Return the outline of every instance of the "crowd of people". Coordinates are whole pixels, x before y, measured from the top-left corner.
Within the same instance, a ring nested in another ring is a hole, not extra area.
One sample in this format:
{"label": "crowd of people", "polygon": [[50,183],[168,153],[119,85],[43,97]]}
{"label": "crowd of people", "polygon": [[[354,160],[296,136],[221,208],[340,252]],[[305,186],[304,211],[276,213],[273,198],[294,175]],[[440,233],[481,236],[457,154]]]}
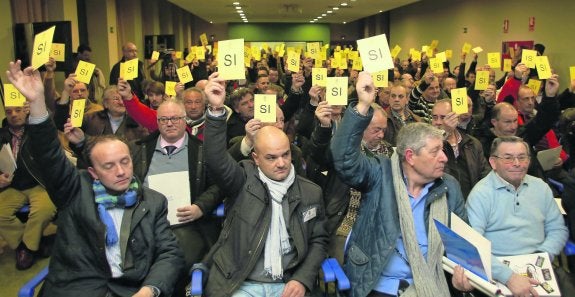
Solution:
{"label": "crowd of people", "polygon": [[[138,75],[132,80],[120,76],[120,64],[138,58],[138,47],[130,41],[122,46],[123,58],[111,69],[109,80],[97,66],[89,83],[80,82],[72,71],[67,71],[63,85],[55,84],[56,63],[51,59],[40,72],[29,67],[24,69],[19,61],[10,62],[7,78],[28,99],[24,106],[5,107],[6,117],[0,132],[1,142],[9,144],[18,168],[13,174],[0,174],[0,235],[15,252],[17,270],[29,269],[40,256],[51,256],[49,272],[42,289],[41,296],[187,296],[190,270],[204,270],[205,296],[303,296],[314,292],[320,265],[327,256],[338,258],[351,282],[350,296],[464,296],[474,289],[459,265],[451,276],[443,271],[444,246],[432,219],[448,224],[453,212],[492,242],[493,257],[544,252],[555,258],[575,232],[575,181],[574,164],[575,79],[562,92],[556,74],[543,81],[539,90],[527,85],[538,76],[521,61],[521,47],[514,53],[511,70],[498,80],[490,66],[478,66],[481,57],[475,53],[467,69],[468,54],[461,52],[456,68],[444,61],[441,74],[430,70],[430,57],[395,59],[386,87],[375,87],[371,74],[353,67],[351,59],[333,69],[329,56],[349,54],[353,49],[330,48],[323,63],[302,53],[299,71],[289,71],[285,57],[269,47],[261,49],[261,59],[248,61],[245,80],[223,80],[217,71],[217,58],[209,51],[182,64],[190,69],[194,79],[186,84],[177,81],[175,55],[161,61],[138,61]],[[325,87],[313,84],[312,67],[327,67],[328,76],[349,76],[348,105],[329,105]],[[519,274],[494,259],[493,278],[507,286],[515,296],[537,296],[538,280]],[[273,94],[277,102],[275,123],[255,118],[255,94]],[[74,127],[70,118],[73,101],[86,98],[82,126]],[[451,100],[452,90],[465,87],[467,112],[457,114]],[[47,255],[43,231],[54,219],[57,225],[56,239]],[[536,153],[562,145],[562,151],[550,164],[541,164]],[[490,72],[487,89],[477,91],[474,79],[477,71]],[[80,45],[75,60],[91,62],[91,47]],[[24,224],[14,214],[27,203],[31,209]],[[220,204],[226,205],[224,220],[211,215]],[[559,283],[565,295],[574,292],[570,281]],[[167,82],[176,81],[175,95],[167,95]],[[555,201],[558,195],[568,215],[564,219]],[[546,48],[539,44],[535,48],[541,56]],[[152,70],[162,62],[160,75]],[[564,188],[549,186],[560,182]]]}

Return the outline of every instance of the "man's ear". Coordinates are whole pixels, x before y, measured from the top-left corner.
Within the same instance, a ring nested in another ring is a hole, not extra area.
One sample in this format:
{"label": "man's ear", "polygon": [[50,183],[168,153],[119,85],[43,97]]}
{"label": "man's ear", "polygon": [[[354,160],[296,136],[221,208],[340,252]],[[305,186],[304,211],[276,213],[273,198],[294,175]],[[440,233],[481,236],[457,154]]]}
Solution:
{"label": "man's ear", "polygon": [[254,151],[252,151],[252,158],[257,166],[259,166],[259,162],[257,157],[257,153]]}
{"label": "man's ear", "polygon": [[493,127],[494,126],[495,128],[495,124],[497,120],[498,119],[491,119],[490,121]]}
{"label": "man's ear", "polygon": [[87,169],[92,178],[95,180],[99,179],[97,174],[94,168],[92,167],[88,167]]}
{"label": "man's ear", "polygon": [[492,169],[495,170],[495,158],[496,157],[490,156],[488,160]]}
{"label": "man's ear", "polygon": [[405,159],[406,162],[412,166],[413,166],[415,162],[413,158],[415,154],[415,152],[411,149],[406,149],[404,153]]}

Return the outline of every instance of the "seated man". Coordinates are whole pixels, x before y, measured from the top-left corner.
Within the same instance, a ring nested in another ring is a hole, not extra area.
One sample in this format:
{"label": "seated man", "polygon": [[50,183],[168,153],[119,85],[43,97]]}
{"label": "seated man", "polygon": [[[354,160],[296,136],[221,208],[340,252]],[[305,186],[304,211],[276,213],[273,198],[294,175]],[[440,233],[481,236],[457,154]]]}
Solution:
{"label": "seated man", "polygon": [[367,157],[358,149],[363,132],[370,122],[374,110],[370,107],[375,97],[375,89],[370,73],[363,72],[359,75],[357,86],[359,102],[348,107],[342,122],[332,139],[331,146],[335,169],[345,183],[362,193],[362,203],[348,243],[346,259],[344,268],[351,282],[351,296],[396,296],[404,292],[409,296],[449,296],[449,289],[442,267],[443,245],[435,227],[427,224],[432,217],[447,224],[449,212],[453,212],[467,221],[462,194],[458,182],[450,175],[444,174],[447,158],[443,152],[443,131],[424,123],[411,123],[401,129],[397,139],[397,148],[391,159],[383,156]]}
{"label": "seated man", "polygon": [[11,62],[7,75],[10,81],[30,102],[30,115],[28,128],[31,156],[37,161],[40,176],[46,181],[47,190],[59,211],[58,233],[50,262],[50,271],[43,285],[41,296],[171,296],[175,282],[183,266],[183,257],[167,220],[167,202],[164,196],[143,186],[133,174],[133,165],[128,146],[114,135],[96,137],[93,142],[86,144],[85,152],[90,162],[88,171],[78,171],[66,158],[57,138],[57,129],[49,118],[44,98],[44,91],[39,72],[30,67],[21,71],[21,61]]}
{"label": "seated man", "polygon": [[[16,250],[16,268],[22,270],[30,268],[34,263],[38,253],[44,228],[51,222],[56,213],[56,208],[49,198],[45,188],[45,182],[39,177],[37,165],[30,154],[30,143],[27,129],[25,125],[28,114],[28,107],[5,107],[6,119],[6,125],[0,129],[0,145],[8,144],[16,161],[17,168],[14,173],[0,172],[0,236],[6,240],[10,248]],[[26,204],[30,204],[30,212],[26,223],[22,223],[16,216],[17,211]]]}
{"label": "seated man", "polygon": [[218,241],[200,266],[209,266],[210,270],[205,291],[207,296],[293,296],[300,297],[312,290],[321,264],[326,255],[327,235],[324,228],[325,218],[321,190],[317,185],[297,175],[291,162],[290,144],[284,132],[272,126],[263,127],[255,134],[253,160],[245,160],[238,163],[226,153],[226,110],[224,106],[225,93],[224,80],[218,78],[218,73],[213,73],[205,90],[209,100],[210,108],[206,121],[204,152],[209,170],[230,199],[234,200],[233,205],[229,211],[222,232]]}
{"label": "seated man", "polygon": [[[492,256],[505,256],[546,252],[552,257],[560,253],[566,242],[568,234],[563,218],[553,198],[552,192],[548,185],[540,179],[526,174],[530,160],[529,146],[523,139],[515,136],[502,136],[494,140],[491,149],[489,161],[493,170],[474,187],[469,196],[467,203],[467,209],[471,226],[492,242]],[[532,285],[538,282],[513,272],[510,268],[496,259],[492,259],[492,273],[494,279],[506,285],[515,296],[526,296],[530,293],[537,296]]]}

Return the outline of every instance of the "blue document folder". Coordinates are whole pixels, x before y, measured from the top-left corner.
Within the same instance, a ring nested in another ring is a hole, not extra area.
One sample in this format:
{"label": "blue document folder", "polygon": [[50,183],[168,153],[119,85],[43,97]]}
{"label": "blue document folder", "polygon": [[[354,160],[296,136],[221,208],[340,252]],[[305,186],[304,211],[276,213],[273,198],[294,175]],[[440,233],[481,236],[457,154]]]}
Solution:
{"label": "blue document folder", "polygon": [[434,219],[435,224],[444,245],[447,258],[463,267],[464,268],[472,272],[483,279],[489,282],[489,279],[486,273],[479,253],[476,247],[471,243],[440,222]]}

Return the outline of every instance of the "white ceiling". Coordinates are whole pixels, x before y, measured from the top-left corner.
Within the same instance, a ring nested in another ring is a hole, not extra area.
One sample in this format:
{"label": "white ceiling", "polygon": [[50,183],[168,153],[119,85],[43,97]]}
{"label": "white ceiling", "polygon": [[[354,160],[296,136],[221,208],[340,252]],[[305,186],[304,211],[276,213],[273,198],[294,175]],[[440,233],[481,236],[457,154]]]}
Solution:
{"label": "white ceiling", "polygon": [[[321,23],[340,23],[353,21],[415,2],[421,0],[284,0],[280,1],[274,0],[211,0],[207,1],[187,0],[167,0],[172,3],[209,22],[218,23],[243,22],[235,6],[240,6],[248,22],[267,23],[276,23],[280,22],[291,23],[308,23],[323,14],[326,14],[316,22]],[[239,2],[239,5],[234,5],[233,2]]]}

